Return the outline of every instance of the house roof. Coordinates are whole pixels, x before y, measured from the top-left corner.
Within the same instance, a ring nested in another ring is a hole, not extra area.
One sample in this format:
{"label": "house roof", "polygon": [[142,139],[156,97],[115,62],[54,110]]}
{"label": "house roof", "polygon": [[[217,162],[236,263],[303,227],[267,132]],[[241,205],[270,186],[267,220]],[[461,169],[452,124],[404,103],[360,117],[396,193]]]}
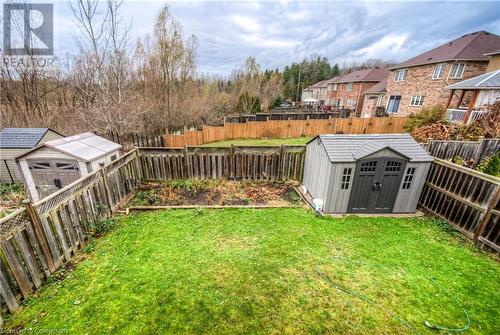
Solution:
{"label": "house roof", "polygon": [[370,93],[374,94],[381,93],[385,93],[386,91],[387,81],[387,77],[381,81],[373,86],[366,90],[365,93]]}
{"label": "house roof", "polygon": [[447,89],[456,89],[481,90],[496,89],[500,89],[500,70],[496,70],[488,73],[459,82],[448,86]]}
{"label": "house roof", "polygon": [[390,68],[390,70],[436,63],[440,62],[465,60],[470,61],[489,61],[488,53],[494,52],[500,49],[500,36],[484,31],[480,31],[468,34],[451,41],[444,44],[405,61]]}
{"label": "house roof", "polygon": [[35,147],[45,135],[49,130],[57,134],[62,136],[62,135],[49,128],[4,128],[0,133],[0,148],[4,148],[19,149],[24,148],[29,149]]}
{"label": "house roof", "polygon": [[116,143],[89,132],[45,142],[41,145],[16,158],[18,159],[27,155],[31,152],[44,147],[50,148],[64,153],[82,161],[89,162],[106,155],[123,147]]}
{"label": "house roof", "polygon": [[308,87],[313,88],[322,88],[327,86],[327,84],[328,80],[325,80],[318,82]]}
{"label": "house roof", "polygon": [[383,80],[387,78],[389,73],[387,70],[378,68],[369,68],[371,69],[360,70],[352,72],[342,76],[334,82],[339,83],[362,82],[378,82]]}
{"label": "house roof", "polygon": [[484,54],[486,56],[491,56],[500,55],[500,49],[499,49],[495,50],[495,51]]}
{"label": "house roof", "polygon": [[357,135],[332,134],[328,135],[318,135],[307,144],[319,138],[326,151],[331,162],[353,162],[386,148],[394,151],[406,157],[413,162],[430,162],[434,159],[412,138],[410,134],[369,134]]}

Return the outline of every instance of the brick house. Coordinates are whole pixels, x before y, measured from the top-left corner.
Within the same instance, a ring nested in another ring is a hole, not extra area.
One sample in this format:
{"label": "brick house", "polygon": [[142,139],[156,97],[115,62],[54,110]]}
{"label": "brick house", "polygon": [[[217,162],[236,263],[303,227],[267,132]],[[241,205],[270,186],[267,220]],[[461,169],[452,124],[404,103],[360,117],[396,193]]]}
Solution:
{"label": "brick house", "polygon": [[387,78],[384,79],[364,92],[364,97],[362,110],[361,117],[368,117],[377,116],[377,109],[385,110],[385,107],[383,103],[384,98],[386,91],[387,82]]}
{"label": "brick house", "polygon": [[388,75],[388,70],[377,68],[370,68],[370,69],[355,71],[351,73],[328,80],[327,89],[330,105],[339,108],[344,108],[353,110],[355,116],[360,116],[363,108],[364,98],[363,94],[368,89],[385,79]]}
{"label": "brick house", "polygon": [[[390,68],[384,101],[387,112],[402,116],[406,116],[412,113],[418,113],[424,106],[446,105],[449,96],[449,92],[446,87],[460,81],[468,79],[485,73],[489,60],[488,53],[494,52],[500,49],[500,36],[483,31],[468,34],[419,55]],[[461,100],[464,104],[468,104],[469,96],[461,97],[453,95],[451,103],[455,103]]]}

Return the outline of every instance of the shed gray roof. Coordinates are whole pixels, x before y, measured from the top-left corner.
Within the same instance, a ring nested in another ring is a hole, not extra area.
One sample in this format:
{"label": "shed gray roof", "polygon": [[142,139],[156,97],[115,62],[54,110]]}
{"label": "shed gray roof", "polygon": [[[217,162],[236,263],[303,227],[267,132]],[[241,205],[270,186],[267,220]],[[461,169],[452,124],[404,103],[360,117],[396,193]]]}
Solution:
{"label": "shed gray roof", "polygon": [[406,157],[413,162],[430,162],[434,159],[412,138],[410,134],[374,134],[356,135],[333,134],[329,135],[319,135],[307,143],[310,143],[319,137],[326,151],[331,162],[353,162],[386,148],[388,148]]}
{"label": "shed gray roof", "polygon": [[43,147],[47,147],[62,152],[85,162],[90,162],[96,159],[111,153],[123,147],[116,143],[89,132],[45,142],[40,146],[18,157],[18,159],[27,155],[31,152]]}
{"label": "shed gray roof", "polygon": [[35,147],[49,130],[54,131],[49,128],[4,128],[0,133],[0,148],[31,148]]}
{"label": "shed gray roof", "polygon": [[488,73],[459,82],[448,86],[447,89],[474,89],[478,90],[483,89],[500,89],[500,70],[496,70]]}

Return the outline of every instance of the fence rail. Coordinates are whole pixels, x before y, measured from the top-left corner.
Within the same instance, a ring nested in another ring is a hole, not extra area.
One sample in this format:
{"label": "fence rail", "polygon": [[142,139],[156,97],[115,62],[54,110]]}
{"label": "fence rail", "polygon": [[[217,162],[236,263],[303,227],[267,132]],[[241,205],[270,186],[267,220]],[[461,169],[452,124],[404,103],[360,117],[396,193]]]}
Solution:
{"label": "fence rail", "polygon": [[202,147],[170,148],[140,148],[140,160],[145,179],[213,179],[224,178],[234,180],[268,181],[292,179],[302,181],[305,153],[305,146],[292,146],[268,147],[258,146],[254,147],[244,146],[233,146],[228,148]]}
{"label": "fence rail", "polygon": [[223,127],[208,126],[204,126],[201,131],[190,131],[180,135],[163,135],[163,144],[168,147],[183,147],[187,145],[192,146],[212,142],[235,139],[256,138],[274,138],[314,136],[321,134],[334,134],[338,133],[345,134],[393,133],[404,132],[403,127],[406,121],[405,117],[388,117],[384,118],[336,118],[323,120],[319,119],[301,120],[251,121],[244,123],[226,123]]}
{"label": "fence rail", "polygon": [[265,113],[260,113],[249,115],[237,115],[227,116],[225,119],[225,123],[244,123],[252,121],[265,121],[288,120],[299,120],[322,119],[327,119],[344,117],[349,117],[350,113],[350,110],[341,110],[343,111],[325,112],[313,112],[309,111],[295,112],[287,112]]}
{"label": "fence rail", "polygon": [[455,141],[431,140],[427,143],[423,145],[424,147],[432,156],[443,159],[451,159],[457,156],[462,158],[465,160],[473,160],[475,166],[482,160],[500,150],[500,138],[493,138],[491,139],[482,139],[478,141]]}
{"label": "fence rail", "polygon": [[485,244],[500,253],[500,179],[480,172],[457,165],[437,158],[432,164],[419,202],[420,206],[436,215],[445,219],[462,233],[475,241]]}

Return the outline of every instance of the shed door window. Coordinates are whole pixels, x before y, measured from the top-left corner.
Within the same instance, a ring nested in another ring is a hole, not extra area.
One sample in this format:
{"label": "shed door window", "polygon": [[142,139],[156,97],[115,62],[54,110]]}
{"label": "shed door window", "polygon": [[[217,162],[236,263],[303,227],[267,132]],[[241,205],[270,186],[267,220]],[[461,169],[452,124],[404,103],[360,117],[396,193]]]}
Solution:
{"label": "shed door window", "polygon": [[385,170],[387,172],[398,172],[402,169],[401,168],[402,163],[397,161],[388,161]]}
{"label": "shed door window", "polygon": [[69,163],[61,162],[56,162],[56,168],[62,170],[79,170],[73,162]]}
{"label": "shed door window", "polygon": [[415,172],[416,169],[414,168],[408,168],[402,185],[402,189],[409,189],[411,186]]}
{"label": "shed door window", "polygon": [[39,162],[37,163],[32,163],[31,168],[37,170],[42,170],[49,169],[50,167],[50,163],[48,162]]}
{"label": "shed door window", "polygon": [[346,190],[349,189],[350,182],[351,178],[352,168],[344,168],[342,177],[341,188],[342,190]]}
{"label": "shed door window", "polygon": [[360,172],[373,172],[376,170],[377,162],[378,161],[368,161],[370,162],[363,163],[360,169]]}

